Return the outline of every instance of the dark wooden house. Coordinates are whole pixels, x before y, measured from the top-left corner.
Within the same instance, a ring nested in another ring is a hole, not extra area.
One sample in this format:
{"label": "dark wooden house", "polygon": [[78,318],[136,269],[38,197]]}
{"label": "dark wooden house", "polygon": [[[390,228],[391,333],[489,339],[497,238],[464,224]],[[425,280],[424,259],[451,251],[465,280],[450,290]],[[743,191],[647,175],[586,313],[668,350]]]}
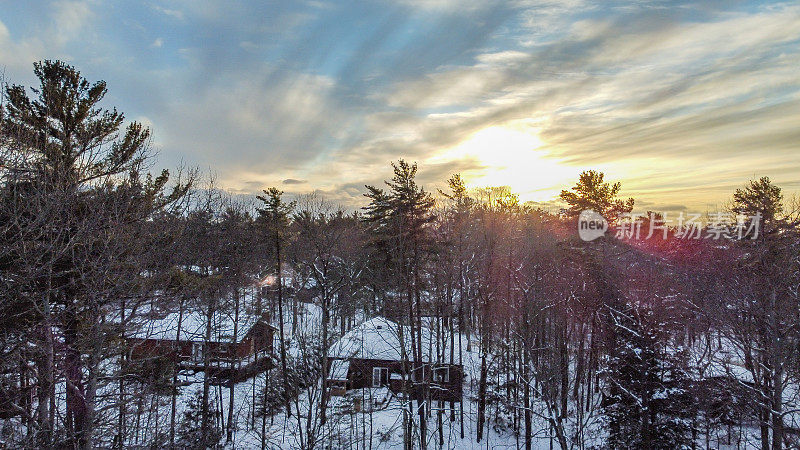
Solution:
{"label": "dark wooden house", "polygon": [[[398,395],[405,391],[413,398],[429,398],[433,400],[461,401],[462,396],[464,375],[462,365],[435,362],[436,358],[423,351],[423,361],[403,361],[400,342],[398,325],[384,318],[377,317],[363,323],[348,332],[329,349],[330,366],[326,383],[332,395],[343,395],[347,390],[374,387],[387,387],[394,393]],[[430,345],[432,337],[428,330],[423,330],[423,346],[427,349],[436,347]],[[411,355],[410,346],[410,331],[407,326],[404,331],[406,351],[406,355]]]}
{"label": "dark wooden house", "polygon": [[[237,366],[239,371],[251,374],[271,367],[273,353],[275,329],[265,318],[243,313],[238,316],[238,327],[231,316],[218,314],[211,320],[211,339],[206,341],[207,317],[202,312],[185,310],[183,314],[176,312],[154,317],[142,317],[138,322],[137,331],[125,337],[130,350],[129,354],[130,360],[137,361],[157,359],[162,362],[169,361],[185,369],[201,370],[205,369],[205,356],[209,357],[210,365],[218,375],[220,370],[229,371],[232,366]],[[236,374],[224,374],[230,377],[239,378]]]}

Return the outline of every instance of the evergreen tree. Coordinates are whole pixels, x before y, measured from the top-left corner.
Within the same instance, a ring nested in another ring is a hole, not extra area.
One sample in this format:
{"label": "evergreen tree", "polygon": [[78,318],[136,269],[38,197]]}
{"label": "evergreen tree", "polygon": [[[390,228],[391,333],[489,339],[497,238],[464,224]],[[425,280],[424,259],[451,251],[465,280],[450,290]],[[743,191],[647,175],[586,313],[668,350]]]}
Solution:
{"label": "evergreen tree", "polygon": [[[294,210],[295,202],[285,203],[282,198],[283,192],[274,187],[263,191],[264,195],[256,196],[263,204],[262,208],[257,208],[257,222],[264,232],[273,252],[275,274],[277,286],[278,320],[280,339],[280,353],[285,392],[290,392],[287,375],[286,346],[284,325],[285,321],[283,299],[283,272],[282,267],[283,259],[283,250],[287,236],[290,214]],[[287,396],[286,405],[286,415],[291,417],[291,407]]]}
{"label": "evergreen tree", "polygon": [[[42,331],[35,341],[42,353],[37,371],[40,386],[37,425],[41,446],[52,446],[55,411],[53,366],[55,350],[63,352],[64,373],[67,379],[65,428],[72,445],[82,448],[93,447],[93,432],[99,418],[96,408],[97,392],[103,379],[101,361],[111,347],[102,318],[106,307],[132,295],[141,286],[136,280],[144,276],[136,266],[136,249],[142,236],[141,226],[151,215],[182,198],[189,188],[179,183],[170,193],[165,189],[170,175],[165,171],[155,178],[142,175],[148,156],[149,130],[135,121],[122,130],[124,114],[99,106],[107,91],[105,81],[90,83],[73,67],[57,60],[34,63],[34,72],[40,83],[31,97],[23,86],[13,85],[6,88],[2,116],[2,141],[13,154],[6,175],[13,174],[4,185],[4,211],[15,211],[11,239],[27,241],[9,267],[11,273],[25,268],[33,260],[40,266],[37,276],[18,278],[33,283],[24,287],[32,303],[21,309],[37,311],[32,321],[22,325]],[[55,327],[63,338],[63,346],[54,346]],[[48,212],[42,215],[44,204]]]}
{"label": "evergreen tree", "polygon": [[783,211],[783,195],[780,187],[773,184],[768,177],[763,177],[758,180],[751,180],[745,187],[736,189],[733,196],[733,205],[732,209],[734,213],[750,217],[760,215],[762,222],[761,226],[770,232]]}
{"label": "evergreen tree", "polygon": [[666,351],[668,336],[663,332],[665,323],[659,322],[651,308],[610,307],[608,316],[614,346],[609,349],[608,364],[606,371],[609,396],[604,400],[609,432],[609,447],[617,449],[645,448],[662,450],[689,448],[691,444],[691,424],[696,412],[691,393],[691,377],[683,361],[676,355],[671,355]]}
{"label": "evergreen tree", "polygon": [[737,226],[760,231],[756,234],[753,230],[736,243],[742,253],[735,266],[729,268],[728,294],[736,304],[736,308],[720,308],[719,326],[740,349],[746,368],[752,375],[755,389],[760,395],[753,405],[760,424],[762,449],[769,449],[771,440],[773,450],[778,450],[784,447],[785,390],[787,382],[791,379],[790,369],[794,364],[797,345],[800,340],[800,331],[797,326],[800,309],[797,286],[800,281],[800,261],[796,258],[800,248],[800,234],[797,221],[783,213],[783,197],[781,188],[773,184],[768,177],[752,180],[746,186],[735,191],[731,208],[734,213],[746,216],[745,221]]}
{"label": "evergreen tree", "polygon": [[[216,425],[216,421],[212,421],[210,428],[204,432],[203,427],[203,391],[199,388],[192,396],[187,404],[180,422],[177,432],[178,441],[176,443],[179,448],[193,449],[198,448],[208,449],[209,448],[218,448],[222,437],[222,430]],[[215,404],[211,407],[215,410]]]}
{"label": "evergreen tree", "polygon": [[584,210],[593,210],[610,221],[615,220],[618,215],[631,212],[634,204],[634,198],[628,198],[627,200],[617,199],[622,184],[618,182],[611,184],[604,181],[604,173],[592,170],[581,172],[578,182],[571,190],[561,190],[560,198],[568,204],[567,214],[572,217],[576,217]]}
{"label": "evergreen tree", "polygon": [[[435,219],[431,212],[435,201],[416,181],[417,165],[408,163],[402,159],[392,164],[394,175],[391,181],[385,181],[389,191],[369,186],[367,196],[371,203],[366,207],[365,221],[370,228],[376,246],[386,252],[385,258],[395,270],[393,285],[405,298],[405,304],[393,304],[389,311],[395,320],[403,312],[407,313],[411,336],[404,336],[402,324],[398,329],[403,363],[411,361],[411,372],[421,371],[422,351],[420,307],[424,276],[423,272],[425,260],[432,250],[432,243],[430,237],[430,225]],[[427,432],[424,396],[418,393],[417,410],[420,426],[420,446],[424,449],[426,445]],[[405,351],[405,341],[410,338],[412,354],[410,359]],[[410,440],[406,438],[406,446],[410,445]],[[424,389],[421,384],[417,389]]]}

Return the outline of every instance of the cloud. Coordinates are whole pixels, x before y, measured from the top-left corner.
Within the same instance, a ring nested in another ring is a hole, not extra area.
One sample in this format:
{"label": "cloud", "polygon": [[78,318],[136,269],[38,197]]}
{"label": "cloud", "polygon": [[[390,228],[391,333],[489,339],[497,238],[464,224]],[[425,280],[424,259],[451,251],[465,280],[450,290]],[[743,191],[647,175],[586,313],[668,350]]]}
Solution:
{"label": "cloud", "polygon": [[[192,88],[193,93],[187,92],[182,101],[169,103],[165,112],[157,119],[165,147],[191,150],[185,157],[199,161],[201,165],[214,165],[222,184],[235,188],[241,187],[241,179],[256,179],[267,185],[290,179],[301,180],[295,175],[323,153],[326,143],[335,141],[348,126],[349,117],[344,108],[338,106],[332,94],[336,87],[333,81],[327,77],[293,73],[276,74],[268,65],[253,69],[227,74],[209,83]],[[217,164],[220,153],[227,153],[232,156],[223,164]]]}
{"label": "cloud", "polygon": [[53,18],[55,25],[52,36],[53,39],[57,45],[64,45],[69,41],[79,37],[86,38],[86,27],[92,16],[92,12],[87,1],[74,1],[62,0],[52,3]]}
{"label": "cloud", "polygon": [[[643,193],[653,198],[695,185],[697,178],[712,177],[717,183],[691,195],[694,202],[728,196],[732,187],[748,178],[753,167],[779,174],[787,163],[796,171],[800,166],[795,154],[800,135],[793,123],[800,121],[796,100],[800,95],[800,84],[795,74],[800,58],[796,44],[800,43],[800,15],[797,7],[785,6],[760,10],[754,14],[726,13],[707,21],[682,21],[675,17],[667,20],[651,11],[635,11],[635,21],[624,15],[612,21],[601,19],[578,21],[566,35],[531,48],[477,54],[471,65],[445,66],[415,79],[400,81],[384,95],[386,104],[407,112],[379,115],[380,126],[404,131],[400,137],[379,143],[382,147],[431,148],[449,145],[478,129],[528,118],[540,124],[541,135],[550,150],[566,158],[565,162],[588,168],[608,164],[629,167],[628,177],[650,161],[672,160],[673,172],[662,175],[682,180],[673,187],[661,186],[661,191]],[[657,175],[647,180],[633,180],[632,186],[641,190],[653,185]],[[709,174],[708,165],[723,166],[730,169]],[[761,157],[764,147],[775,153],[775,159]],[[692,177],[679,177],[677,172],[688,169]],[[736,168],[731,159],[742,165]]]}
{"label": "cloud", "polygon": [[88,1],[54,1],[45,9],[49,14],[37,10],[37,17],[46,22],[47,26],[25,27],[18,23],[11,23],[17,31],[13,34],[6,23],[0,20],[0,68],[7,70],[8,82],[25,83],[32,79],[32,63],[45,59],[64,59],[69,60],[72,52],[71,45],[78,41],[88,44],[94,41],[94,36],[89,28],[95,16]]}
{"label": "cloud", "polygon": [[460,13],[470,12],[478,10],[488,9],[497,5],[499,2],[495,0],[484,0],[480,2],[466,2],[459,0],[393,0],[397,3],[415,9],[420,9],[433,12]]}
{"label": "cloud", "polygon": [[658,211],[661,212],[676,212],[687,211],[688,209],[685,205],[679,204],[665,204],[661,206],[660,206]]}
{"label": "cloud", "polygon": [[[475,65],[446,68],[418,79],[399,83],[386,97],[388,105],[419,110],[455,107],[448,121],[440,121],[457,132],[463,131],[457,123],[480,122],[482,126],[538,115],[548,123],[543,134],[553,142],[565,146],[578,141],[600,140],[592,150],[608,151],[608,158],[619,156],[619,138],[627,136],[639,145],[649,135],[652,143],[661,129],[660,138],[680,138],[679,133],[664,133],[683,117],[691,117],[700,109],[714,110],[729,102],[745,108],[740,115],[726,117],[731,121],[718,125],[734,128],[750,114],[760,116],[765,112],[746,103],[746,98],[788,89],[797,91],[798,83],[792,69],[798,62],[798,53],[779,47],[800,39],[800,18],[795,7],[703,24],[670,25],[626,36],[626,29],[618,25],[611,27],[599,21],[581,24],[562,40],[526,54],[519,51],[478,55]],[[683,133],[699,128],[684,123]],[[578,152],[577,158],[589,157],[586,152]],[[777,27],[765,27],[766,23],[781,24]],[[767,111],[778,106],[764,104]]]}
{"label": "cloud", "polygon": [[13,75],[30,76],[30,62],[47,57],[65,57],[88,74],[109,81],[109,104],[151,122],[164,165],[180,161],[213,168],[223,186],[243,192],[257,192],[265,186],[284,185],[297,191],[317,189],[337,201],[355,205],[362,203],[363,184],[379,184],[391,175],[388,163],[401,157],[420,163],[420,179],[433,189],[453,172],[479,174],[492,169],[477,155],[442,158],[443,153],[482,130],[526,121],[543,142],[543,152],[571,169],[598,168],[623,181],[625,192],[653,205],[696,207],[715,203],[755,173],[774,175],[777,182],[793,182],[800,167],[798,152],[800,113],[800,6],[789,3],[668,2],[664,1],[592,3],[581,0],[522,0],[469,3],[446,0],[376,0],[371,2],[339,1],[316,2],[242,3],[221,6],[212,2],[183,1],[111,8],[100,3],[58,2],[50,16],[42,17],[31,8],[26,17],[4,16],[0,26],[0,63]]}
{"label": "cloud", "polygon": [[180,20],[184,20],[184,14],[181,10],[171,9],[165,8],[154,4],[153,9],[167,16]]}
{"label": "cloud", "polygon": [[[45,45],[38,39],[33,39],[16,42],[12,37],[9,30],[4,23],[0,20],[0,65],[5,69],[9,69],[16,73],[32,69],[32,62],[38,60],[46,52],[44,51]],[[16,82],[17,80],[10,80]]]}

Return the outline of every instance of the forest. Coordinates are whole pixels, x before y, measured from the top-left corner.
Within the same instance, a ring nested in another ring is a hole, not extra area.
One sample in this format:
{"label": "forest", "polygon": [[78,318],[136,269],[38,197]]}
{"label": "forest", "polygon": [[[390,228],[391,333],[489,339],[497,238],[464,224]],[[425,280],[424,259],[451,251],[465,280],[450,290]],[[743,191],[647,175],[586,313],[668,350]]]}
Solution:
{"label": "forest", "polygon": [[[635,198],[622,198],[623,180],[608,180],[602,172],[588,169],[559,195],[564,207],[556,212],[522,200],[506,186],[470,188],[458,173],[446,180],[447,189],[426,190],[416,179],[425,168],[397,156],[384,186],[364,186],[362,207],[348,208],[331,203],[319,192],[289,197],[275,186],[253,196],[232,194],[216,186],[213,177],[191,167],[151,174],[156,162],[148,128],[106,105],[106,83],[86,80],[77,69],[59,60],[36,63],[37,87],[3,84],[0,118],[0,448],[405,448],[637,449],[796,448],[800,443],[800,244],[798,204],[766,177],[743,180],[721,213],[688,227],[671,213],[637,210]],[[402,393],[375,393],[371,387],[334,396],[326,383],[336,372],[328,349],[359,325],[378,316],[387,319],[400,343]],[[262,362],[232,358],[220,363],[209,350],[222,322],[231,323],[230,342],[252,339],[245,317],[261,320],[275,333]],[[191,367],[164,356],[134,357],[156,320],[179,317],[170,332],[178,343],[184,326],[198,328]],[[423,363],[450,365],[464,372],[461,401],[434,400],[427,388],[414,398],[405,383]],[[592,241],[579,238],[579,216],[590,209],[608,221],[609,231]],[[756,233],[743,237],[735,232],[743,227]],[[627,227],[640,233],[613,232]]]}

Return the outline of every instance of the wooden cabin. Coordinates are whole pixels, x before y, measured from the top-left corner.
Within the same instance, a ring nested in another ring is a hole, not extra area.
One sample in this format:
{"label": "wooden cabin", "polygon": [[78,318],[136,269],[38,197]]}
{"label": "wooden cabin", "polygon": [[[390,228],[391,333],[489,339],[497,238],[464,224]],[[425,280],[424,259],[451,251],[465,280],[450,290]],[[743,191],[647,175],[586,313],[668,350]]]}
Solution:
{"label": "wooden cabin", "polygon": [[211,339],[206,341],[207,321],[206,315],[198,311],[184,311],[183,314],[174,312],[158,317],[144,317],[138,321],[137,331],[126,337],[130,350],[130,360],[137,361],[156,359],[170,361],[186,369],[203,370],[205,366],[205,356],[209,356],[211,366],[215,368],[229,368],[234,363],[238,363],[242,371],[253,372],[251,365],[259,361],[258,368],[264,370],[270,365],[274,346],[275,329],[265,318],[243,313],[239,315],[237,328],[233,318],[226,314],[218,314],[211,320]]}
{"label": "wooden cabin", "polygon": [[407,357],[405,363],[402,358],[398,324],[381,317],[377,317],[365,322],[349,331],[328,350],[330,365],[326,382],[331,395],[343,395],[347,390],[387,386],[395,395],[401,395],[404,390],[413,398],[429,398],[433,400],[461,401],[463,389],[464,375],[462,365],[432,362],[436,359],[428,354],[432,337],[428,330],[423,330],[423,361],[410,361],[410,329],[405,325],[403,331]]}

